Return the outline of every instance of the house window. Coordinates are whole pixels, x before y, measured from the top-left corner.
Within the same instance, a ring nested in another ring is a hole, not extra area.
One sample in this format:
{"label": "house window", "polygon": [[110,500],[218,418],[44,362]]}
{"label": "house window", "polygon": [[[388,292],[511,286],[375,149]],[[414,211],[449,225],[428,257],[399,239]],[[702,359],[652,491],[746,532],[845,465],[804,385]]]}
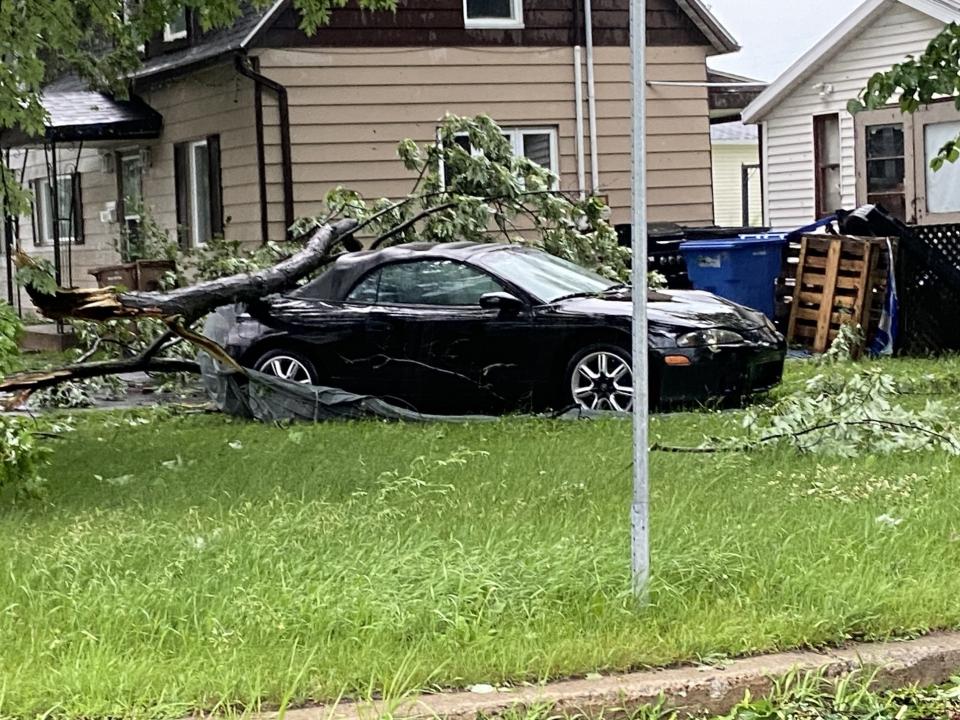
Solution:
{"label": "house window", "polygon": [[923,127],[924,141],[924,156],[926,179],[926,212],[931,214],[960,213],[960,164],[947,162],[936,172],[931,166],[932,160],[938,156],[941,148],[948,142],[957,138],[960,133],[960,120],[944,122],[932,123]]}
{"label": "house window", "polygon": [[223,235],[224,227],[222,198],[219,136],[214,135],[204,139],[175,145],[175,181],[177,197],[177,213],[181,244],[190,247],[202,246],[214,237]]}
{"label": "house window", "polygon": [[164,42],[171,42],[187,38],[188,31],[187,12],[185,8],[181,8],[174,16],[164,27],[163,38]]}
{"label": "house window", "polygon": [[133,230],[139,225],[143,194],[142,193],[142,182],[143,166],[140,153],[138,152],[121,153],[119,157],[119,196],[123,221],[128,230]]}
{"label": "house window", "polygon": [[33,185],[36,231],[34,241],[35,245],[47,245],[53,243],[55,215],[57,215],[59,238],[61,242],[82,242],[82,229],[81,224],[82,210],[79,186],[79,175],[59,175],[55,182],[57,195],[55,204],[49,180],[45,177],[34,181]]}
{"label": "house window", "polygon": [[842,195],[840,129],[839,115],[834,114],[813,117],[815,157],[816,217],[821,218],[831,214],[842,207]]}
{"label": "house window", "polygon": [[[544,128],[502,128],[503,135],[511,145],[515,157],[525,157],[557,175],[559,174],[558,147],[558,133],[556,128]],[[466,151],[474,152],[466,135],[458,135],[454,141]],[[451,179],[450,169],[444,165],[442,169],[442,183],[445,188]],[[556,181],[553,189],[557,189]]]}
{"label": "house window", "polygon": [[464,10],[465,28],[523,28],[523,9],[522,0],[464,0]]}
{"label": "house window", "polygon": [[906,220],[907,212],[905,179],[906,175],[906,160],[904,126],[901,122],[888,124],[867,126],[865,130],[866,156],[866,194],[868,203],[881,205],[892,214],[902,220]]}

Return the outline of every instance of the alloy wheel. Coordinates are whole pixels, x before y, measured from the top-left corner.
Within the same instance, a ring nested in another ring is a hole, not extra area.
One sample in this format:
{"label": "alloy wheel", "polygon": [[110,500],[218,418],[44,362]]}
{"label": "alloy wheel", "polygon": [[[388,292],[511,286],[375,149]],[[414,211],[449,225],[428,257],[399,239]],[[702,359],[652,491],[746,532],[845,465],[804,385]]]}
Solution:
{"label": "alloy wheel", "polygon": [[299,359],[286,355],[274,355],[262,364],[259,370],[265,374],[274,376],[292,382],[300,384],[308,385],[312,384],[311,375],[307,367]]}
{"label": "alloy wheel", "polygon": [[628,412],[632,410],[634,397],[632,369],[628,361],[613,352],[601,350],[584,356],[575,366],[571,379],[571,389],[573,398],[577,405],[584,409]]}

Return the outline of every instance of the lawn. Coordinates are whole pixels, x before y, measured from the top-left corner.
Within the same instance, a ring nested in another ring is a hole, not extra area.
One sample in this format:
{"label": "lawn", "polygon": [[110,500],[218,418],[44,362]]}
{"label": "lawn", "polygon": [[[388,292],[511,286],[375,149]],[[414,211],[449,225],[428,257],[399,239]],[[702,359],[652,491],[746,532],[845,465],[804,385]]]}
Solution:
{"label": "lawn", "polygon": [[[55,444],[47,498],[17,502],[0,495],[0,716],[130,717],[175,718],[197,708],[273,705],[423,688],[539,680],[845,641],[850,638],[901,636],[960,625],[960,519],[955,498],[960,459],[937,453],[836,460],[778,450],[710,455],[655,453],[652,457],[652,578],[647,607],[638,606],[631,593],[629,572],[630,424],[621,421],[571,422],[516,419],[478,425],[407,425],[370,422],[282,428],[201,415],[77,414],[77,431]],[[668,445],[698,444],[703,436],[739,433],[739,414],[703,412],[654,417],[650,434]],[[960,361],[889,362],[890,371],[916,382],[920,393],[957,387]],[[796,389],[813,369],[792,363],[785,390]],[[958,415],[956,394],[940,395]]]}

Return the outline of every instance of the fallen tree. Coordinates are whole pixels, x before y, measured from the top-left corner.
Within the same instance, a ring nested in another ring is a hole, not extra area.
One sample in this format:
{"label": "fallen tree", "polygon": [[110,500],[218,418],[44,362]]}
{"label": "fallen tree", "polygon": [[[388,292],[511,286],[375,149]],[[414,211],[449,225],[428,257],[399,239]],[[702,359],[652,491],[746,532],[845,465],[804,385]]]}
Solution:
{"label": "fallen tree", "polygon": [[160,292],[125,292],[115,288],[72,289],[57,287],[45,263],[18,251],[15,256],[19,280],[40,313],[53,320],[117,325],[117,321],[145,321],[154,325],[133,350],[125,348],[126,357],[87,363],[92,351],[75,364],[52,371],[16,374],[0,381],[0,393],[21,393],[18,402],[34,391],[69,382],[137,371],[197,373],[200,367],[188,357],[162,357],[179,339],[199,348],[240,374],[248,374],[216,343],[195,331],[198,321],[222,306],[250,302],[289,289],[336,258],[338,251],[356,251],[362,246],[354,237],[363,232],[371,249],[423,240],[438,242],[497,240],[530,244],[623,282],[629,278],[629,250],[619,245],[616,233],[608,221],[609,209],[599,197],[574,198],[556,190],[558,176],[525,157],[516,155],[497,124],[486,115],[472,118],[449,116],[442,121],[437,142],[421,146],[409,140],[401,142],[397,152],[406,169],[416,174],[410,194],[400,201],[383,198],[368,202],[356,192],[338,186],[328,193],[323,214],[297,222],[297,235],[310,238],[302,249],[267,267]]}
{"label": "fallen tree", "polygon": [[[199,373],[197,362],[157,356],[178,337],[194,344],[239,372],[244,372],[221,347],[190,329],[197,320],[224,305],[247,302],[294,287],[299,280],[327,264],[338,246],[354,247],[351,240],[358,223],[354,220],[343,220],[318,228],[302,250],[273,266],[257,272],[239,274],[165,292],[124,292],[115,288],[73,289],[57,288],[51,293],[35,285],[26,285],[30,299],[42,314],[53,320],[77,319],[101,322],[114,319],[160,319],[169,329],[140,353],[132,357],[95,362],[80,363],[49,371],[21,373],[0,380],[0,392],[20,393],[17,402],[24,400],[24,394],[68,382],[138,371]],[[20,251],[16,257],[18,268],[37,266],[37,261]]]}

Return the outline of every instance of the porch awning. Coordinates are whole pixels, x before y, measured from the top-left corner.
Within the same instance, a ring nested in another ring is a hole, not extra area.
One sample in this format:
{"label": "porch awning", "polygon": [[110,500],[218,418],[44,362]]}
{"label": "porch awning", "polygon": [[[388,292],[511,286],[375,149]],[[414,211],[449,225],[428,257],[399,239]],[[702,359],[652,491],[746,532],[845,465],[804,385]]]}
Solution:
{"label": "porch awning", "polygon": [[44,144],[51,141],[60,143],[150,139],[159,137],[163,122],[162,116],[142,100],[134,96],[127,100],[117,100],[103,93],[94,91],[56,91],[43,93],[41,101],[48,115],[43,136],[32,136],[19,129],[7,129],[0,132],[0,147],[21,147]]}

